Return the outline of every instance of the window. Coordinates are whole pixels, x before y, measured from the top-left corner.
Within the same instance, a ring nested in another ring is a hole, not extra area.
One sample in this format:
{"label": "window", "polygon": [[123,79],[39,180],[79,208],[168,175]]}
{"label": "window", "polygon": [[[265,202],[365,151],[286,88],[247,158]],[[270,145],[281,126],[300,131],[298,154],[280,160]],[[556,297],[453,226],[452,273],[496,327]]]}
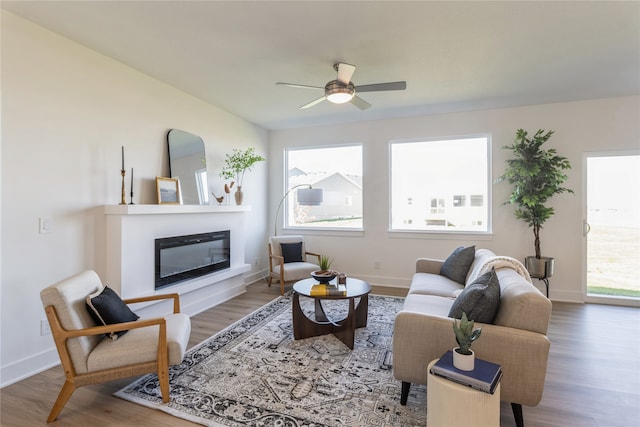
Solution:
{"label": "window", "polygon": [[[391,141],[390,147],[391,193],[390,230],[403,231],[470,232],[489,232],[489,171],[490,147],[488,135],[435,140]],[[408,205],[407,200],[413,201]]]}
{"label": "window", "polygon": [[285,226],[291,228],[300,227],[309,228],[354,229],[359,230],[363,228],[362,199],[363,194],[362,181],[362,145],[347,145],[316,148],[290,148],[285,152],[286,184],[287,191],[297,186],[310,185],[315,189],[323,189],[323,200],[320,206],[306,206],[298,204],[296,191],[292,191],[287,198],[284,211]]}

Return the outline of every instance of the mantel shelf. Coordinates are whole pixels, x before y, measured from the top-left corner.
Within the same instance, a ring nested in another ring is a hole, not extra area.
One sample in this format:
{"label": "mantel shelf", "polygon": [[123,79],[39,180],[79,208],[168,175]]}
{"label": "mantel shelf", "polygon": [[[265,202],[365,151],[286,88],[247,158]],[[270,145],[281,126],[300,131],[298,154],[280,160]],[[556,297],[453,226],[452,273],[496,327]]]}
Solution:
{"label": "mantel shelf", "polygon": [[246,205],[168,205],[146,204],[138,205],[104,205],[104,211],[105,215],[150,215],[185,214],[198,214],[223,213],[246,212],[251,211],[251,206]]}

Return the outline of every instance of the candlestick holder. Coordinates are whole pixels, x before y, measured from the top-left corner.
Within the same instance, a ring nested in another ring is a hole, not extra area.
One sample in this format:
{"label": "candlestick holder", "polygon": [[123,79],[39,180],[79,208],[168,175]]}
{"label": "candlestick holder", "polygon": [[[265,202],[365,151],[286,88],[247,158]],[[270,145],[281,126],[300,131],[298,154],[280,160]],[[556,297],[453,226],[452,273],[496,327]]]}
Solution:
{"label": "candlestick holder", "polygon": [[121,200],[120,205],[126,205],[125,194],[125,178],[126,172],[123,168],[123,170],[121,170],[122,183],[121,192]]}

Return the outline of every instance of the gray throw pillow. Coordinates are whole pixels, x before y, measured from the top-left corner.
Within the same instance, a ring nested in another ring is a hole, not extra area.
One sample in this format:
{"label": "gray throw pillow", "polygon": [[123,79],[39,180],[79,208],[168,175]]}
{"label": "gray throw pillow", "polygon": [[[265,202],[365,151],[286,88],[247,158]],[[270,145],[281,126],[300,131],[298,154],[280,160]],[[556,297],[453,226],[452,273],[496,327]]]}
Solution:
{"label": "gray throw pillow", "polygon": [[448,278],[460,284],[465,285],[467,274],[475,258],[475,246],[470,246],[468,247],[459,247],[452,252],[443,263],[441,267],[440,275]]}
{"label": "gray throw pillow", "polygon": [[295,243],[281,243],[281,252],[284,259],[284,263],[299,262],[303,262],[302,253],[302,242],[297,242]]}
{"label": "gray throw pillow", "polygon": [[499,281],[494,268],[492,270],[480,276],[472,283],[465,287],[465,288],[456,299],[453,304],[448,315],[449,317],[459,319],[462,317],[463,312],[467,314],[467,319],[482,323],[492,323],[497,313],[499,307],[501,294]]}

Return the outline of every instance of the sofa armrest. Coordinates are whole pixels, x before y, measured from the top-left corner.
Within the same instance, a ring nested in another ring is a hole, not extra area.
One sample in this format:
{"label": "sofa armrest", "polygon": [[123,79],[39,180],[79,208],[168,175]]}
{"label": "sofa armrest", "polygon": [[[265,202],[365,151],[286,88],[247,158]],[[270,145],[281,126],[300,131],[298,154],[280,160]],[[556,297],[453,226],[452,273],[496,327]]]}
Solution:
{"label": "sofa armrest", "polygon": [[444,261],[436,259],[428,258],[418,258],[416,261],[416,273],[423,273],[440,274],[440,270],[442,265]]}
{"label": "sofa armrest", "polygon": [[[477,323],[477,327],[482,327],[482,336],[471,346],[477,357],[500,364],[503,370],[503,378],[501,382],[501,400],[528,406],[536,406],[540,401],[544,387],[550,343],[549,339],[544,335],[528,331],[494,325]],[[427,374],[427,366],[429,362],[440,357],[447,351],[457,346],[452,327],[453,319],[414,312],[400,311],[395,320],[393,342],[393,362],[394,376],[399,380],[412,383],[426,384]]]}

